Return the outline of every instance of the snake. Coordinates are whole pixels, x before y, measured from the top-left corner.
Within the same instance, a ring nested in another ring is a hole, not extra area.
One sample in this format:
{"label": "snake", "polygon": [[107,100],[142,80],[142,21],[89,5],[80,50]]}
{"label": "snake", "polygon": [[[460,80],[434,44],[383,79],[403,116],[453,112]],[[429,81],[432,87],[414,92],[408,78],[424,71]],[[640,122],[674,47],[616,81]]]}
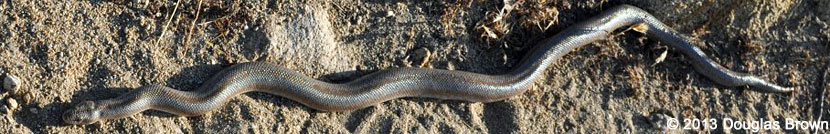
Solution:
{"label": "snake", "polygon": [[223,69],[214,75],[195,90],[185,91],[157,85],[146,85],[114,98],[81,102],[65,111],[62,118],[65,123],[75,125],[90,124],[104,120],[124,118],[148,110],[155,110],[183,116],[198,116],[219,108],[235,96],[248,92],[263,92],[287,98],[319,111],[345,111],[363,108],[394,99],[405,97],[416,97],[475,102],[488,102],[499,101],[525,92],[534,82],[552,63],[575,49],[598,40],[610,37],[614,31],[626,27],[645,34],[649,38],[657,39],[683,54],[696,71],[720,85],[729,87],[748,86],[752,90],[761,92],[784,93],[793,91],[795,87],[782,87],[750,74],[731,71],[711,59],[698,47],[693,44],[696,40],[681,34],[672,29],[647,12],[637,7],[629,5],[619,5],[606,10],[595,16],[565,29],[551,37],[544,39],[531,50],[511,69],[499,74],[485,74],[455,70],[449,70],[409,67],[394,68],[375,71],[347,82],[331,83],[318,80],[289,69],[265,62],[255,62],[239,63]]}

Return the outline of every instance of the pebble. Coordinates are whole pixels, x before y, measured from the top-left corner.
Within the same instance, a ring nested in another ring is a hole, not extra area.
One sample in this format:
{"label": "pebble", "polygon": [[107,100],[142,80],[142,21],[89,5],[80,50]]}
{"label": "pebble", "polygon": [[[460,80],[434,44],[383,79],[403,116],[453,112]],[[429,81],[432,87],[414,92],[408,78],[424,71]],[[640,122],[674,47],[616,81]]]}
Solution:
{"label": "pebble", "polygon": [[420,48],[416,50],[415,50],[414,54],[414,58],[420,60],[420,67],[424,67],[428,64],[431,57],[431,52],[426,48]]}
{"label": "pebble", "polygon": [[6,106],[4,105],[0,107],[0,111],[2,111],[4,113],[12,113],[12,110]]}
{"label": "pebble", "polygon": [[28,110],[32,113],[37,114],[38,113],[36,108],[31,108]]}
{"label": "pebble", "polygon": [[8,98],[6,101],[8,108],[12,109],[16,109],[18,107],[18,103],[15,99],[11,98]]}
{"label": "pebble", "polygon": [[452,63],[454,62],[448,62],[447,65],[446,69],[449,70],[456,70],[456,68],[454,64]]}
{"label": "pebble", "polygon": [[394,17],[395,15],[396,14],[392,11],[387,11],[386,16],[389,17]]}
{"label": "pebble", "polygon": [[3,88],[7,91],[12,92],[19,88],[20,82],[21,82],[19,78],[15,76],[11,75],[7,75],[4,80],[3,84]]}

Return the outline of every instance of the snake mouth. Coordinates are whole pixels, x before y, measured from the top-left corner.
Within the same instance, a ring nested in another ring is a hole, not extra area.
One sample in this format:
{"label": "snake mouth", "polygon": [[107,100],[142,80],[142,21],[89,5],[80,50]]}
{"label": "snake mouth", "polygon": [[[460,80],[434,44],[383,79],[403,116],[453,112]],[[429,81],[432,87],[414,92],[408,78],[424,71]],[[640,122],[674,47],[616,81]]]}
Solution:
{"label": "snake mouth", "polygon": [[73,114],[72,112],[68,111],[64,113],[63,112],[62,118],[63,116],[62,121],[65,123],[71,125],[83,125],[87,123],[88,122],[86,122],[74,115]]}
{"label": "snake mouth", "polygon": [[71,125],[80,125],[91,124],[91,122],[84,120],[75,115],[71,112],[67,111],[68,112],[63,113],[62,118],[63,116],[62,121],[65,123]]}

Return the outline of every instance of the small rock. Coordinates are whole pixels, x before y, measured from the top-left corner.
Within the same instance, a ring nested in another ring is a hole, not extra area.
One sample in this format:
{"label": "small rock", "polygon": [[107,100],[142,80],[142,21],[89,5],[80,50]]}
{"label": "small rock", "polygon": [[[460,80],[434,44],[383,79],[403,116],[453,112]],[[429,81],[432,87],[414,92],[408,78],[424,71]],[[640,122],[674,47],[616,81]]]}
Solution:
{"label": "small rock", "polygon": [[8,98],[6,101],[8,108],[12,109],[16,109],[18,107],[18,103],[15,99],[11,98]]}
{"label": "small rock", "polygon": [[414,55],[414,59],[420,60],[420,67],[426,67],[428,64],[431,58],[431,51],[426,48],[420,48],[416,50],[415,49]]}
{"label": "small rock", "polygon": [[0,112],[7,113],[12,113],[12,110],[6,106],[4,105],[0,107]]}
{"label": "small rock", "polygon": [[3,88],[7,91],[12,92],[16,90],[19,86],[20,82],[21,82],[19,78],[13,75],[7,75],[4,80],[3,84]]}
{"label": "small rock", "polygon": [[455,70],[456,68],[454,64],[452,63],[454,62],[449,62],[448,61],[446,70]]}
{"label": "small rock", "polygon": [[37,114],[38,113],[36,108],[31,108],[28,110],[32,113]]}
{"label": "small rock", "polygon": [[395,15],[395,13],[394,12],[390,10],[391,11],[387,11],[386,16],[389,17],[394,17]]}

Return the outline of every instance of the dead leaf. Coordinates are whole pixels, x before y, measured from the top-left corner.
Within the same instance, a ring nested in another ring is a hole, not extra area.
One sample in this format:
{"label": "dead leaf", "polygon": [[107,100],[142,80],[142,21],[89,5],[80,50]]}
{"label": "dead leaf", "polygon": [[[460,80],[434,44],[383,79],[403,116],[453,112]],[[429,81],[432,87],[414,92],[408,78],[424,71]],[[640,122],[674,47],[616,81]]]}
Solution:
{"label": "dead leaf", "polygon": [[498,36],[488,28],[487,27],[483,27],[484,30],[488,37],[495,39],[498,39]]}
{"label": "dead leaf", "polygon": [[665,59],[667,55],[668,49],[665,50],[656,58],[655,63],[654,63],[650,66],[654,66],[659,63],[660,63],[665,60]]}

